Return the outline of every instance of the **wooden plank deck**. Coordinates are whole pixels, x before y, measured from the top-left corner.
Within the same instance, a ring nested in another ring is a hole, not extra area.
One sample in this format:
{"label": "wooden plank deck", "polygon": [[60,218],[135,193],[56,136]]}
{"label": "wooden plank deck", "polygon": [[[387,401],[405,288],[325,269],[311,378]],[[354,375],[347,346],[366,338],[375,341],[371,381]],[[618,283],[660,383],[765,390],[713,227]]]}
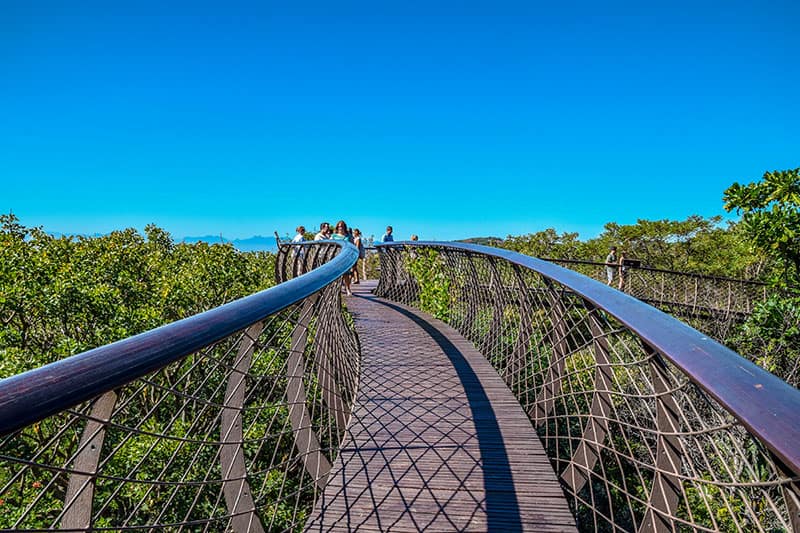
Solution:
{"label": "wooden plank deck", "polygon": [[493,368],[468,341],[447,325],[420,312],[373,296],[369,291],[375,284],[353,285],[355,295],[346,300],[362,344],[363,363],[360,388],[344,445],[334,465],[327,485],[305,529],[313,531],[575,531],[575,522],[540,442],[525,413]]}

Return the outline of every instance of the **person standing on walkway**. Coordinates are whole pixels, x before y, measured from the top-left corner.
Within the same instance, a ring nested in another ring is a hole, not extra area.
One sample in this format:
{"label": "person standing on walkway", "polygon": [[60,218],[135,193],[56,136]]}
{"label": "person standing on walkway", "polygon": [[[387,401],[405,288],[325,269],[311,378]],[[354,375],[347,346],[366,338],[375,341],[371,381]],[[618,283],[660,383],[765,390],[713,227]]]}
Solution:
{"label": "person standing on walkway", "polygon": [[314,240],[316,241],[321,240],[325,240],[330,238],[330,225],[326,222],[320,223],[320,231],[315,235]]}
{"label": "person standing on walkway", "polygon": [[304,248],[299,244],[305,241],[305,227],[301,225],[296,228],[296,233],[291,242],[294,244],[292,252],[293,260],[293,268],[294,276],[296,277],[303,273]]}
{"label": "person standing on walkway", "polygon": [[301,243],[305,241],[305,227],[301,225],[296,228],[296,234],[293,238],[291,242],[294,243]]}
{"label": "person standing on walkway", "polygon": [[616,254],[617,248],[616,246],[612,246],[605,260],[605,264],[607,280],[607,285],[611,285],[613,281],[615,271],[618,267]]}
{"label": "person standing on walkway", "polygon": [[[333,233],[330,239],[339,241],[352,242],[350,238],[346,223],[342,219],[336,223],[336,225]],[[347,295],[352,295],[351,288],[351,280],[352,276],[350,271],[342,276],[346,292]]]}
{"label": "person standing on walkway", "polygon": [[[353,230],[353,243],[358,249],[359,258],[353,270],[354,275],[354,279],[353,283],[358,284],[360,283],[360,278],[366,280],[366,270],[365,249],[360,230],[357,228]],[[359,262],[361,265],[361,275],[359,275]]]}
{"label": "person standing on walkway", "polygon": [[387,226],[386,231],[386,233],[382,236],[381,241],[382,242],[386,243],[387,242],[392,242],[394,241],[393,236],[392,234],[393,230],[392,226]]}

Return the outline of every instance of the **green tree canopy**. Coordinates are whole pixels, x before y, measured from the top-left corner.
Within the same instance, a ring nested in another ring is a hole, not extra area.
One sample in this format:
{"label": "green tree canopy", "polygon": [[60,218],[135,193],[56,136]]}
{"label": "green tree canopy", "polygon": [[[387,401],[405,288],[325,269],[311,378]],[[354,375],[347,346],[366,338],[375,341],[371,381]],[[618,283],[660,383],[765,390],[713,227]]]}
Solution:
{"label": "green tree canopy", "polygon": [[573,259],[603,262],[610,246],[618,246],[627,258],[640,259],[645,266],[664,269],[733,277],[758,278],[763,269],[764,262],[750,251],[738,223],[723,224],[721,216],[706,218],[697,215],[693,215],[684,220],[639,220],[634,224],[625,225],[614,222],[606,223],[604,232],[595,238],[584,241],[580,240],[577,233],[559,233],[553,228],[520,236],[509,236],[499,246],[532,256],[559,259]]}
{"label": "green tree canopy", "polygon": [[800,281],[800,168],[791,170],[766,172],[760,181],[743,185],[736,182],[724,192],[725,209],[729,211],[735,210],[742,215],[742,228],[754,248],[763,255],[775,261],[778,275],[774,280],[784,286],[798,285]]}
{"label": "green tree canopy", "polygon": [[134,229],[119,230],[100,237],[56,237],[39,228],[27,228],[12,214],[0,215],[0,373],[1,378],[201,312],[273,285],[274,255],[264,252],[239,253],[231,244],[174,243],[169,233],[154,225],[147,225],[144,236]]}

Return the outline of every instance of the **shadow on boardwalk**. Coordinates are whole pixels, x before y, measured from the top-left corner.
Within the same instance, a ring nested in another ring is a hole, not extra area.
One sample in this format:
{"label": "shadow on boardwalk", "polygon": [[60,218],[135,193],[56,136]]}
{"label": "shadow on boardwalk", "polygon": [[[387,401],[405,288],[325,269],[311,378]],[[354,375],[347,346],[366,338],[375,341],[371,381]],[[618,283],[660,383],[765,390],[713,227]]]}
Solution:
{"label": "shadow on boardwalk", "polygon": [[362,345],[362,369],[360,390],[343,447],[333,467],[329,481],[306,528],[310,530],[421,531],[520,531],[525,530],[552,531],[574,530],[574,521],[549,462],[525,413],[497,374],[473,346],[450,327],[419,312],[375,297],[367,292],[371,285],[361,285],[348,301]]}

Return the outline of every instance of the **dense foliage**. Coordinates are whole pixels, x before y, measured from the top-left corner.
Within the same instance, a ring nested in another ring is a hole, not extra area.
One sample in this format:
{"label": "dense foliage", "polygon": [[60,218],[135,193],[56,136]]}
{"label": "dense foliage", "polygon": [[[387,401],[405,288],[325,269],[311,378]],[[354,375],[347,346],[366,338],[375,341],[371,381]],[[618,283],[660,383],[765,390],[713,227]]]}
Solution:
{"label": "dense foliage", "polygon": [[773,261],[775,268],[774,282],[789,287],[800,285],[800,168],[793,170],[766,172],[761,181],[743,185],[735,183],[724,192],[725,208],[730,211],[735,210],[742,214],[742,224],[743,232],[748,240],[759,253]]}
{"label": "dense foliage", "polygon": [[725,208],[742,214],[741,229],[752,248],[770,267],[766,273],[767,279],[777,290],[768,300],[758,306],[754,312],[728,342],[734,349],[744,354],[755,354],[759,363],[789,382],[797,385],[800,381],[800,302],[800,169],[766,172],[759,181],[743,185],[735,183],[724,192]]}
{"label": "dense foliage", "polygon": [[664,220],[640,220],[635,224],[625,225],[614,222],[607,223],[603,232],[597,238],[581,241],[577,233],[557,233],[553,228],[522,236],[510,236],[497,244],[501,247],[536,257],[594,261],[604,261],[610,247],[615,246],[628,258],[638,259],[646,266],[668,270],[753,279],[760,277],[766,261],[749,248],[749,243],[739,223],[729,223],[723,226],[721,217],[704,218],[694,215],[682,221]]}
{"label": "dense foliage", "polygon": [[[141,234],[132,228],[97,237],[55,237],[38,228],[26,228],[14,215],[2,215],[0,225],[0,377],[5,377],[183,318],[264,289],[274,283],[274,254],[265,253],[240,253],[229,244],[175,243],[168,233],[152,224]],[[227,372],[224,362],[231,352],[231,339],[200,356],[192,355],[149,377],[150,382],[164,386],[148,388],[138,383],[114,392],[122,396],[116,405],[115,423],[137,427],[138,434],[112,429],[105,438],[103,475],[112,477],[97,482],[95,502],[105,502],[95,526],[119,526],[134,509],[138,520],[182,521],[190,508],[207,508],[210,518],[218,507],[218,490],[193,487],[170,490],[146,483],[114,482],[134,473],[137,480],[179,481],[187,476],[201,480],[219,465],[213,442],[218,439],[219,414],[192,400],[194,394],[222,404]],[[9,463],[0,470],[0,487],[5,487],[0,504],[8,510],[0,514],[1,528],[14,528],[17,519],[27,514],[26,525],[44,528],[57,521],[66,489],[66,477],[44,469],[31,468],[26,475],[18,475],[19,468]],[[80,435],[79,424],[68,426],[70,415],[55,415],[27,428],[17,437],[5,441],[4,453],[18,457],[32,457],[37,450],[48,449],[52,463],[68,465]],[[302,512],[277,496],[284,490],[298,490],[299,468],[292,466],[270,473],[271,479],[254,478],[275,503],[269,511],[279,517],[279,529],[289,526]],[[293,442],[282,433],[269,432],[266,421],[247,421],[250,438],[264,447],[267,463],[275,455],[291,457]],[[275,417],[283,421],[289,416],[286,407],[275,404]],[[259,359],[256,364],[282,364],[277,355]],[[165,392],[176,387],[188,397]],[[200,443],[207,439],[208,444],[189,444],[188,437]],[[254,463],[263,461],[248,450]],[[301,500],[312,497],[303,489]],[[36,501],[34,513],[28,510]]]}
{"label": "dense foliage", "polygon": [[682,220],[639,220],[634,224],[607,223],[599,237],[581,241],[577,233],[559,233],[553,228],[521,236],[509,236],[504,240],[492,241],[498,246],[536,257],[603,261],[611,246],[617,246],[626,257],[640,260],[645,267],[766,281],[783,288],[800,287],[800,169],[766,172],[760,181],[743,185],[735,183],[724,192],[724,209],[741,214],[741,221],[724,223],[720,216],[708,218],[694,215]]}
{"label": "dense foliage", "polygon": [[225,244],[176,244],[167,232],[153,225],[147,226],[143,235],[131,228],[99,237],[55,237],[38,228],[27,228],[13,215],[0,215],[0,377],[4,377],[183,318],[270,286],[274,275],[274,255],[266,253],[242,253]]}

